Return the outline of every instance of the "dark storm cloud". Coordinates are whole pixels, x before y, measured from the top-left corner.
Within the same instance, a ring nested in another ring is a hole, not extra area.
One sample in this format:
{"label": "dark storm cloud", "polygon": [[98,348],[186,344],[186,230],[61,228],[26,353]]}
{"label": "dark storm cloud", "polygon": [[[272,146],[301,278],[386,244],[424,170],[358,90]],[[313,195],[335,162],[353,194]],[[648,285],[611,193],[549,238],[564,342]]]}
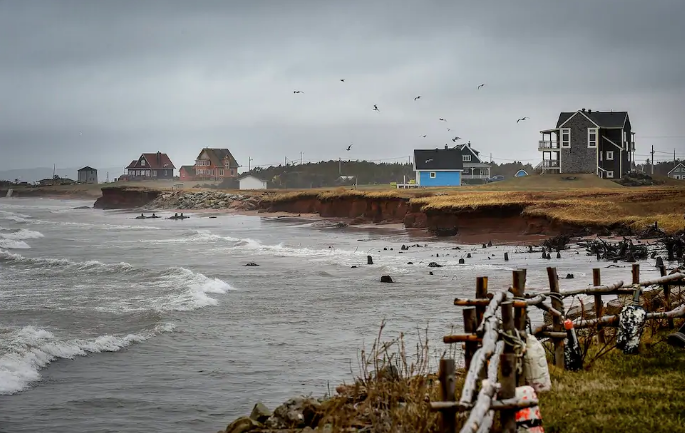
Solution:
{"label": "dark storm cloud", "polygon": [[[559,111],[581,108],[629,110],[637,135],[681,135],[676,126],[684,107],[685,59],[680,53],[685,34],[680,21],[685,15],[685,2],[673,0],[533,1],[358,1],[336,2],[302,1],[0,1],[0,169],[40,165],[125,165],[143,151],[167,150],[177,166],[192,162],[201,146],[228,146],[245,166],[248,155],[261,165],[305,154],[304,159],[357,158],[379,159],[410,155],[415,147],[443,146],[455,132],[495,158],[540,159],[535,149],[539,130],[553,126]],[[355,142],[355,154],[342,151],[350,142]],[[447,132],[439,117],[446,117],[453,132]],[[516,118],[526,115],[532,119],[516,126]],[[477,91],[476,86],[484,81],[487,87]],[[370,111],[378,103],[381,113]]]}

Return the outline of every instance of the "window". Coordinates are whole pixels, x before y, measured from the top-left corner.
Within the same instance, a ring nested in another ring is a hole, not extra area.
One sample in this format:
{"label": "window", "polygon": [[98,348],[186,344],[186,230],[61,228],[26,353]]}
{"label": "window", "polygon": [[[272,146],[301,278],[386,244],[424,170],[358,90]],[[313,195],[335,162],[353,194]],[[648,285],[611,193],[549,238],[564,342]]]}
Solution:
{"label": "window", "polygon": [[606,178],[613,178],[614,176],[614,172],[612,171],[606,171]]}
{"label": "window", "polygon": [[471,155],[462,155],[463,162],[470,162],[471,160]]}
{"label": "window", "polygon": [[140,161],[140,165],[143,166],[145,166],[146,161],[144,160],[146,159],[141,159]]}
{"label": "window", "polygon": [[595,148],[597,147],[597,143],[598,129],[596,128],[588,128],[588,148]]}
{"label": "window", "polygon": [[219,176],[224,176],[224,169],[219,169]]}
{"label": "window", "polygon": [[434,178],[436,178],[436,172],[430,172],[429,175],[429,177],[433,179]]}
{"label": "window", "polygon": [[614,160],[614,151],[607,151],[606,154],[606,159],[607,161]]}
{"label": "window", "polygon": [[571,146],[570,142],[571,140],[571,132],[570,128],[563,128],[559,131],[561,131],[561,147],[564,148],[570,148]]}

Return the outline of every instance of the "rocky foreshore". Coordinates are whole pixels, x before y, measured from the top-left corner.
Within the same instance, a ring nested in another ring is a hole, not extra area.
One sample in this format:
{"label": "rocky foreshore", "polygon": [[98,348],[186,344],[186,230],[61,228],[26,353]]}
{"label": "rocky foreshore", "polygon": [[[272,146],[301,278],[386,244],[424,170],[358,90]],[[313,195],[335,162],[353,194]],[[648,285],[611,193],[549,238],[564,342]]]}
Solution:
{"label": "rocky foreshore", "polygon": [[192,210],[209,209],[229,209],[249,211],[258,209],[261,201],[259,196],[250,195],[234,194],[216,191],[201,191],[197,192],[177,191],[172,192],[165,192],[161,194],[154,200],[142,207],[147,210],[172,209]]}

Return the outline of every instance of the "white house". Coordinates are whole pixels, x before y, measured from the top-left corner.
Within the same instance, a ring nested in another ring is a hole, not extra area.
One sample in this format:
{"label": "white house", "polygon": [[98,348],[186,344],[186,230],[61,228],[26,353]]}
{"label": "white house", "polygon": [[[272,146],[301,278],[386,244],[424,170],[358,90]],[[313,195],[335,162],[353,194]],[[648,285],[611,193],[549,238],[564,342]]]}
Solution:
{"label": "white house", "polygon": [[247,175],[239,178],[239,190],[250,190],[263,189],[267,189],[267,181],[263,180],[251,175]]}

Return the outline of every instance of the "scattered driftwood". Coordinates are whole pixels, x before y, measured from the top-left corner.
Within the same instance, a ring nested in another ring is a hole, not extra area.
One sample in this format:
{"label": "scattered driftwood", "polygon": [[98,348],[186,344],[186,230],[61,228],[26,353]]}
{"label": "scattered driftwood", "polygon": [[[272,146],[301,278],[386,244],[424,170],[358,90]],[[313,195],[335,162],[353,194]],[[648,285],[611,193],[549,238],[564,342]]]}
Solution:
{"label": "scattered driftwood", "polygon": [[611,243],[599,238],[586,244],[586,249],[589,255],[594,255],[600,260],[605,260],[635,262],[638,260],[644,260],[648,258],[649,254],[648,248],[644,245],[639,244],[635,245],[631,239],[625,238],[621,241],[616,243]]}
{"label": "scattered driftwood", "polygon": [[671,261],[676,260],[681,260],[685,251],[685,238],[682,233],[672,236],[665,236],[660,239],[659,238],[659,242],[664,245],[667,253],[667,260]]}
{"label": "scattered driftwood", "polygon": [[542,243],[543,247],[550,251],[556,251],[558,252],[564,250],[571,239],[571,237],[567,235],[562,234],[552,238],[547,239]]}

